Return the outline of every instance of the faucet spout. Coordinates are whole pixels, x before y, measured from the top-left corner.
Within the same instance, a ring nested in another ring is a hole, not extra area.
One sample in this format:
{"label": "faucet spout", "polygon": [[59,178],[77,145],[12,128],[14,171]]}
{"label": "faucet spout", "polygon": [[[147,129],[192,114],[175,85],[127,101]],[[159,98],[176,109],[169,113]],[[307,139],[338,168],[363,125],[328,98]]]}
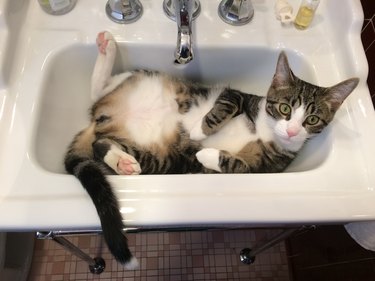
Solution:
{"label": "faucet spout", "polygon": [[191,38],[192,34],[191,28],[193,5],[193,0],[180,0],[176,2],[175,8],[176,12],[176,19],[178,31],[177,40],[177,45],[175,53],[175,58],[177,62],[181,64],[185,64],[189,62],[193,59],[193,54]]}
{"label": "faucet spout", "polygon": [[193,59],[192,38],[192,22],[195,17],[198,16],[200,9],[200,5],[199,1],[195,0],[164,0],[164,10],[167,16],[176,21],[178,34],[177,35],[177,46],[175,52],[175,62],[181,64],[185,64],[189,62]]}

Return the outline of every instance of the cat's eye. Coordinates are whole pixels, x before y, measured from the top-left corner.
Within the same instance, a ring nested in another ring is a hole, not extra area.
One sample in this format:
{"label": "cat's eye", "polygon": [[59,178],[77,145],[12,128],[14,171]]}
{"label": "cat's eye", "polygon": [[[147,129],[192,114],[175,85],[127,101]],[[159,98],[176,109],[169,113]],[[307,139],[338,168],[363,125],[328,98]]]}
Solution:
{"label": "cat's eye", "polygon": [[291,112],[291,108],[288,104],[282,103],[279,106],[279,110],[281,114],[285,115],[289,115]]}
{"label": "cat's eye", "polygon": [[311,125],[315,125],[319,122],[320,118],[318,116],[314,115],[311,115],[307,117],[306,120],[307,124]]}

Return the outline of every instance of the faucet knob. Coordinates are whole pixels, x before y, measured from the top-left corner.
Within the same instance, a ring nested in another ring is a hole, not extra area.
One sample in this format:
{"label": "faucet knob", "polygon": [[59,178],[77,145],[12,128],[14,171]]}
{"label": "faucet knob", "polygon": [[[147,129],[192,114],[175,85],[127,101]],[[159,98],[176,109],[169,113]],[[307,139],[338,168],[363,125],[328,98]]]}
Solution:
{"label": "faucet knob", "polygon": [[143,12],[143,7],[139,0],[108,0],[106,7],[106,12],[108,17],[113,21],[119,23],[127,24],[128,23],[132,23],[138,20],[141,16]]}
{"label": "faucet knob", "polygon": [[218,10],[220,18],[225,22],[232,25],[243,25],[251,21],[253,17],[254,13],[254,9],[251,0],[222,0],[219,6]]}

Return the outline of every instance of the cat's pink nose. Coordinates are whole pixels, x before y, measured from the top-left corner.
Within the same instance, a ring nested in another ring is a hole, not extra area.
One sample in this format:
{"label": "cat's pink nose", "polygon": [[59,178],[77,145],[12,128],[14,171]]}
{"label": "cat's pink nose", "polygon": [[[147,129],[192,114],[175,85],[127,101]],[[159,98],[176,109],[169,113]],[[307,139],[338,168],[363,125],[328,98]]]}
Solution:
{"label": "cat's pink nose", "polygon": [[288,127],[287,132],[289,138],[296,136],[298,134],[299,130],[295,128],[289,128]]}

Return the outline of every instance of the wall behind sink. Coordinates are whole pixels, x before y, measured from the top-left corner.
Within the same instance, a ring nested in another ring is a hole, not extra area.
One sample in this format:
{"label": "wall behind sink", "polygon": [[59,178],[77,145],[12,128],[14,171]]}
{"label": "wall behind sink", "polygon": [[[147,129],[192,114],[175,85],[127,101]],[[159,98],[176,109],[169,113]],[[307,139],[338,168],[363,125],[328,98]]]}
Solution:
{"label": "wall behind sink", "polygon": [[369,87],[373,103],[375,108],[375,48],[375,2],[372,0],[361,0],[362,5],[364,12],[364,18],[365,18],[363,27],[362,32],[362,40],[365,51],[369,65],[369,75],[367,80]]}

